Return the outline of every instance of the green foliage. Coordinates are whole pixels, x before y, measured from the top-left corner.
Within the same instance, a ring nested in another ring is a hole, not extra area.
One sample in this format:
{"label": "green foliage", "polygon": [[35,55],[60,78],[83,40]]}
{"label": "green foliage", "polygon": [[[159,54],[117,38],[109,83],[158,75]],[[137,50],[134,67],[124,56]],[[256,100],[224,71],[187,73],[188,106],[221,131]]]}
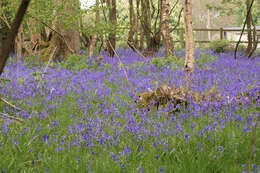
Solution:
{"label": "green foliage", "polygon": [[184,59],[179,57],[178,58],[168,57],[157,57],[153,58],[150,62],[150,64],[156,67],[160,70],[162,70],[162,69],[167,67],[168,65],[173,71],[175,70],[179,67],[184,65]]}
{"label": "green foliage", "polygon": [[[61,68],[67,69],[75,72],[76,71],[80,71],[84,69],[88,69],[90,66],[90,62],[89,58],[85,55],[77,56],[79,55],[71,55],[66,61],[62,61],[60,64]],[[96,63],[93,65],[96,66]]]}
{"label": "green foliage", "polygon": [[203,69],[203,68],[207,67],[206,64],[209,64],[217,61],[218,59],[218,57],[217,56],[213,56],[208,53],[200,53],[199,58],[196,58],[195,60],[195,64],[198,65],[199,68]]}
{"label": "green foliage", "polygon": [[231,45],[230,41],[226,40],[215,40],[213,41],[212,41],[209,43],[205,45],[205,49],[209,49],[212,50],[217,53],[221,53],[227,50]]}

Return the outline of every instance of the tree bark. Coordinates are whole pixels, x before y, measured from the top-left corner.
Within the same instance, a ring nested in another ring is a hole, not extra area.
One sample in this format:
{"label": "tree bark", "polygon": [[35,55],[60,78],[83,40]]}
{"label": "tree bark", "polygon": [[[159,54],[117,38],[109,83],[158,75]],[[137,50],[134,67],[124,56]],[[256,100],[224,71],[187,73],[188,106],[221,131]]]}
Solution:
{"label": "tree bark", "polygon": [[21,25],[18,32],[15,42],[16,46],[16,51],[18,59],[20,62],[22,59],[23,55],[24,39],[23,26]]}
{"label": "tree bark", "polygon": [[147,50],[149,51],[153,51],[152,39],[151,24],[151,16],[150,5],[150,1],[148,0],[141,0],[141,4],[142,10],[141,25],[143,29],[143,33],[145,37],[146,41]]}
{"label": "tree bark", "polygon": [[[95,34],[91,36],[90,42],[88,48],[88,57],[92,57],[94,53],[95,46],[97,41],[97,35]],[[99,7],[99,0],[96,0],[96,7],[97,9],[96,14],[96,18],[95,20],[96,24],[99,22],[100,18],[98,7]]]}
{"label": "tree bark", "polygon": [[107,43],[108,53],[110,57],[113,57],[114,55],[114,51],[116,48],[116,33],[115,28],[117,23],[116,10],[116,0],[107,0],[107,5],[110,9],[109,10],[109,20],[110,22],[113,26],[114,27],[112,32],[109,34]]}
{"label": "tree bark", "polygon": [[1,77],[1,73],[2,74],[6,63],[10,52],[11,51],[15,41],[15,39],[17,35],[18,31],[23,19],[29,5],[30,1],[31,0],[22,0],[21,4],[19,7],[18,11],[15,16],[14,21],[10,30],[7,35],[7,39],[6,37],[3,47],[3,48],[0,55],[0,75]]}
{"label": "tree bark", "polygon": [[[247,33],[249,34],[247,35],[248,41],[246,53],[248,55],[251,51],[253,47],[253,44],[252,39],[253,39],[251,30],[252,22],[252,9],[251,11],[250,9],[250,5],[252,0],[247,0],[246,3],[247,8],[247,12],[249,12],[248,18],[246,19],[247,25],[247,29],[249,29]],[[250,10],[250,12],[248,11]]]}
{"label": "tree bark", "polygon": [[168,57],[172,55],[173,53],[173,42],[170,36],[169,29],[169,24],[168,19],[169,15],[169,11],[168,6],[169,8],[169,2],[166,0],[161,0],[161,15],[160,28],[162,36],[165,49],[165,56]]}
{"label": "tree bark", "polygon": [[[133,0],[129,0],[129,8],[130,24],[130,29],[128,35],[128,44],[135,52],[135,48],[136,48],[134,42],[134,36],[136,32],[135,28],[136,26],[135,15],[134,11]],[[133,46],[135,47],[134,49]]]}
{"label": "tree bark", "polygon": [[192,27],[192,11],[191,4],[190,0],[185,0],[184,7],[184,20],[185,24],[186,40],[186,55],[184,67],[184,71],[186,75],[190,75],[194,70],[194,66],[195,60],[194,53],[195,49],[193,32]]}

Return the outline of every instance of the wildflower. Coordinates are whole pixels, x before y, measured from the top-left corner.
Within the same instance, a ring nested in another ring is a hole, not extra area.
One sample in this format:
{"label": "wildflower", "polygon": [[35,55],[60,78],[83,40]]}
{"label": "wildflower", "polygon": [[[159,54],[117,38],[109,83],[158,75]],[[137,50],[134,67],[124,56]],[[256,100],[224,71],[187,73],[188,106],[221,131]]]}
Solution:
{"label": "wildflower", "polygon": [[144,172],[141,165],[139,165],[138,169],[140,173],[144,173]]}
{"label": "wildflower", "polygon": [[42,138],[42,139],[44,143],[48,142],[48,139],[49,137],[46,133]]}

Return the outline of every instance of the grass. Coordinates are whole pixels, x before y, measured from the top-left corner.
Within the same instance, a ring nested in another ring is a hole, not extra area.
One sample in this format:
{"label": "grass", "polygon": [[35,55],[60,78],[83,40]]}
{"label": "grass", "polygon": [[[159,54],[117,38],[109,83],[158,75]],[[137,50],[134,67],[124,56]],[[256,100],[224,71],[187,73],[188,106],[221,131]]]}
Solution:
{"label": "grass", "polygon": [[[37,75],[33,75],[34,71],[41,72],[40,68],[17,63],[9,63],[3,78],[10,80],[2,84],[0,93],[25,111],[19,112],[2,103],[0,105],[1,112],[24,119],[23,123],[0,118],[0,170],[6,172],[125,172],[242,172],[247,170],[253,129],[259,115],[259,101],[251,101],[244,104],[240,104],[235,102],[218,104],[208,103],[209,106],[193,104],[179,112],[170,114],[167,108],[155,111],[139,110],[134,101],[136,97],[126,82],[122,69],[118,68],[116,60],[111,61],[104,55],[105,62],[102,67],[91,66],[91,62],[87,62],[88,69],[84,69],[81,63],[79,72],[74,62],[68,62],[74,66],[66,65],[48,69],[47,73],[42,76],[40,87]],[[222,68],[225,69],[235,64],[228,55],[224,55],[230,62],[217,58],[211,58],[209,62],[202,57],[216,57],[216,55],[197,53],[198,72],[194,78],[194,90],[205,90],[216,84],[212,81],[220,80],[218,86],[224,95],[228,93],[232,96],[231,91],[241,86],[237,93],[252,84],[259,84],[260,75],[258,59],[245,65],[244,59],[240,59],[234,68],[238,68],[240,72],[234,77],[233,70],[223,73]],[[157,59],[140,67],[141,58],[129,51],[123,50],[119,52],[123,59],[135,92],[140,93],[154,87],[161,82],[173,83],[177,85],[182,85],[181,62],[178,68],[167,68],[168,66],[173,67],[172,62]],[[251,162],[253,171],[257,172],[260,165],[260,131],[257,127],[253,158]],[[134,62],[127,62],[131,59],[136,58]],[[228,79],[234,79],[234,83]],[[201,86],[201,80],[205,86]]]}

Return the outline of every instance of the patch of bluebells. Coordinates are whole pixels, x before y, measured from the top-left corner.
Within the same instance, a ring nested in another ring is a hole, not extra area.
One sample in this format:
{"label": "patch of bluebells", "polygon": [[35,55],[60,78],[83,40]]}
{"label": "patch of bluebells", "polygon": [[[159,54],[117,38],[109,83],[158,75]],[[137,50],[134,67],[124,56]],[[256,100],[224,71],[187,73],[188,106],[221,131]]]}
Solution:
{"label": "patch of bluebells", "polygon": [[[189,143],[192,137],[204,138],[208,140],[214,140],[211,136],[217,130],[224,129],[227,124],[234,123],[246,133],[250,132],[256,121],[256,114],[254,113],[246,118],[240,113],[246,112],[253,103],[247,100],[241,107],[234,98],[241,92],[248,91],[250,96],[256,98],[259,87],[249,90],[250,86],[260,86],[260,57],[250,60],[241,57],[234,61],[231,54],[221,54],[216,61],[205,63],[202,69],[196,68],[193,77],[191,87],[193,91],[204,92],[213,87],[218,87],[221,96],[230,99],[228,105],[222,102],[196,103],[191,103],[189,107],[179,114],[169,114],[167,109],[155,112],[141,111],[135,106],[134,99],[137,94],[145,91],[149,88],[154,89],[158,84],[163,82],[169,85],[173,84],[177,86],[186,85],[182,67],[173,71],[169,68],[158,68],[148,63],[149,58],[142,67],[131,66],[135,63],[144,61],[140,56],[130,50],[117,50],[126,71],[128,79],[131,84],[127,83],[123,69],[117,57],[109,58],[106,53],[101,53],[105,60],[96,70],[85,69],[75,73],[58,65],[47,68],[46,74],[38,75],[44,71],[39,66],[29,67],[22,63],[9,63],[2,77],[11,80],[0,87],[0,94],[20,104],[20,100],[23,100],[25,110],[16,115],[28,122],[34,118],[38,119],[37,131],[40,132],[47,129],[56,135],[42,132],[41,141],[49,145],[56,144],[55,151],[64,151],[68,148],[83,148],[90,150],[95,157],[95,148],[100,147],[110,148],[114,146],[122,147],[119,153],[110,152],[109,156],[122,167],[127,166],[118,161],[124,156],[129,157],[134,150],[129,146],[121,146],[121,140],[126,138],[130,141],[142,142],[152,138],[151,144],[157,151],[161,145],[165,152],[170,152],[168,138],[181,136],[184,142]],[[10,119],[1,124],[0,133],[4,136],[8,136],[10,129]],[[193,120],[205,117],[210,121],[199,129]],[[69,97],[72,101],[67,104],[65,112],[57,112],[59,107],[68,101]],[[205,151],[201,142],[193,149],[197,151]],[[40,107],[40,112],[33,112],[30,107]],[[59,134],[64,122],[66,125],[64,134]],[[200,58],[201,51],[196,51],[196,59]],[[147,150],[141,145],[138,152],[143,152]],[[24,129],[21,133],[22,138],[29,130]],[[20,145],[17,140],[13,138],[13,145]],[[260,102],[258,97],[254,105],[259,106]],[[217,151],[222,152],[224,148],[220,145]],[[141,165],[138,166],[139,172],[144,172]],[[180,57],[184,57],[184,52],[178,52]],[[44,124],[49,119],[53,120],[48,125]],[[164,56],[158,52],[157,57]],[[158,160],[160,155],[153,156]],[[65,123],[63,119],[71,120]],[[206,52],[213,56],[213,52]],[[160,117],[167,117],[166,121]],[[159,171],[164,172],[165,168]],[[176,106],[181,109],[181,105]]]}

